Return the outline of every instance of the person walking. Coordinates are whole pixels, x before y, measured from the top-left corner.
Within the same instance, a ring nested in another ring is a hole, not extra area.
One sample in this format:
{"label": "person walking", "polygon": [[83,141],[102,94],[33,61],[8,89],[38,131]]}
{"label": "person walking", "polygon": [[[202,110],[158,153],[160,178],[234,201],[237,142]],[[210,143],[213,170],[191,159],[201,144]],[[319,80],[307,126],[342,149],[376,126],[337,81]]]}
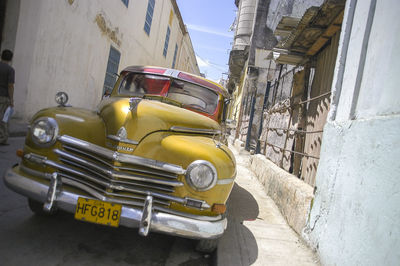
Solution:
{"label": "person walking", "polygon": [[14,92],[15,72],[14,68],[10,66],[11,60],[12,62],[13,55],[12,51],[8,50],[3,50],[1,55],[0,68],[0,119],[1,117],[0,126],[0,145],[8,145],[7,141],[9,133],[8,132],[8,122],[3,122],[3,117],[6,110],[9,106],[13,107],[14,105],[13,98]]}

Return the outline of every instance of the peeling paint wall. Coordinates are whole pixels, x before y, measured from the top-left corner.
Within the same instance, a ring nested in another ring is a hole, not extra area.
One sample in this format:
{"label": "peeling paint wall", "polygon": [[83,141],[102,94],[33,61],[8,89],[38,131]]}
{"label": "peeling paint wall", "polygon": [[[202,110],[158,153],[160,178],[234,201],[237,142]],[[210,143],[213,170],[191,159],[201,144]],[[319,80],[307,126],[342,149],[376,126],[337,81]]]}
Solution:
{"label": "peeling paint wall", "polygon": [[7,12],[6,12],[4,20],[3,31],[1,42],[1,50],[8,49],[12,50],[13,51],[15,47],[15,42],[18,23],[19,13],[20,0],[6,0],[5,2]]}
{"label": "peeling paint wall", "polygon": [[396,0],[379,1],[373,0],[363,1],[347,0],[333,83],[332,107],[323,134],[324,141],[321,148],[321,158],[317,174],[317,190],[309,221],[304,235],[312,246],[318,250],[323,265],[398,265],[400,260],[400,177],[400,134],[400,104],[398,94],[400,54],[398,48],[400,44],[398,15],[400,11],[400,6]]}
{"label": "peeling paint wall", "polygon": [[[15,43],[13,66],[16,70],[15,96],[16,116],[27,120],[38,110],[46,107],[55,105],[54,98],[55,92],[64,91],[69,94],[70,102],[73,106],[93,109],[101,99],[110,46],[116,48],[121,54],[119,70],[131,65],[153,65],[171,67],[176,43],[178,47],[178,53],[186,56],[177,57],[176,68],[197,74],[200,73],[190,40],[176,14],[172,1],[156,1],[150,35],[145,34],[144,27],[147,5],[147,1],[131,1],[127,8],[122,1],[100,1],[62,0],[56,1],[40,0],[36,1],[20,0],[19,17]],[[167,55],[163,56],[164,43],[171,10],[175,13],[170,26],[171,32]]]}
{"label": "peeling paint wall", "polygon": [[122,45],[121,44],[121,36],[120,36],[118,27],[112,28],[111,23],[111,22],[105,20],[105,15],[104,15],[100,13],[96,15],[95,21],[97,24],[101,32],[105,35],[118,46]]}

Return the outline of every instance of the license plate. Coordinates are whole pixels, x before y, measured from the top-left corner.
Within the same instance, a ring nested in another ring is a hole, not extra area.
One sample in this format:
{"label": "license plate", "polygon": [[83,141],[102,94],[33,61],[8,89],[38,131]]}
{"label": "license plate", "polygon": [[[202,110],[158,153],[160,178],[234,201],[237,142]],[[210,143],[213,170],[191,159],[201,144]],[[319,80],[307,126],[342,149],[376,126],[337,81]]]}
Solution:
{"label": "license plate", "polygon": [[120,217],[122,206],[118,204],[111,203],[105,202],[98,200],[83,198],[78,198],[75,214],[75,219],[95,223],[115,227],[119,226]]}

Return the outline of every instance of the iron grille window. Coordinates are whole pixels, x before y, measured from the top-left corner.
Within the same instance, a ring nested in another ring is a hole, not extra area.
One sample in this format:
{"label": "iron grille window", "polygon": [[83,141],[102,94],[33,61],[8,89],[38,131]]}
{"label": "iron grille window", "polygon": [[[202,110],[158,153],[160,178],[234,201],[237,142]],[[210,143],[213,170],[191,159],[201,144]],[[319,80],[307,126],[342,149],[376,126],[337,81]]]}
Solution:
{"label": "iron grille window", "polygon": [[178,47],[176,43],[173,59],[172,68],[175,68],[175,66],[177,54]]}
{"label": "iron grille window", "polygon": [[168,49],[169,40],[170,36],[170,28],[168,25],[167,30],[164,46],[163,53],[164,57],[166,57]]}
{"label": "iron grille window", "polygon": [[145,22],[144,27],[144,29],[148,36],[150,33],[150,32],[152,21],[153,14],[154,12],[155,0],[149,0],[147,9]]}
{"label": "iron grille window", "polygon": [[124,4],[127,8],[129,4],[129,0],[121,0]]}
{"label": "iron grille window", "polygon": [[116,81],[116,75],[118,72],[119,63],[120,59],[120,52],[111,46],[110,49],[105,78],[103,90],[103,94],[108,93],[106,94],[110,94],[113,88]]}

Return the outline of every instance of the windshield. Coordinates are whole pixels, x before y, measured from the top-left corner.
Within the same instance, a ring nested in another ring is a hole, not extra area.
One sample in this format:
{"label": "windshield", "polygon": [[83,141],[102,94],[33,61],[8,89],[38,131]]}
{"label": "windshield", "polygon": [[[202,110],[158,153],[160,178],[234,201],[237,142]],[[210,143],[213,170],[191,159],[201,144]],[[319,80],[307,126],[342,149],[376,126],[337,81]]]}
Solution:
{"label": "windshield", "polygon": [[134,96],[142,96],[146,94],[157,95],[164,95],[167,91],[170,79],[167,77],[157,76],[157,75],[129,73],[124,77],[119,89],[119,94]]}
{"label": "windshield", "polygon": [[170,78],[166,77],[148,74],[128,73],[123,79],[119,88],[119,94],[140,97],[146,95],[155,95],[164,96],[180,103],[185,107],[201,111],[210,114],[214,114],[218,104],[218,94],[215,92],[202,86],[180,80],[174,80],[170,81]]}

